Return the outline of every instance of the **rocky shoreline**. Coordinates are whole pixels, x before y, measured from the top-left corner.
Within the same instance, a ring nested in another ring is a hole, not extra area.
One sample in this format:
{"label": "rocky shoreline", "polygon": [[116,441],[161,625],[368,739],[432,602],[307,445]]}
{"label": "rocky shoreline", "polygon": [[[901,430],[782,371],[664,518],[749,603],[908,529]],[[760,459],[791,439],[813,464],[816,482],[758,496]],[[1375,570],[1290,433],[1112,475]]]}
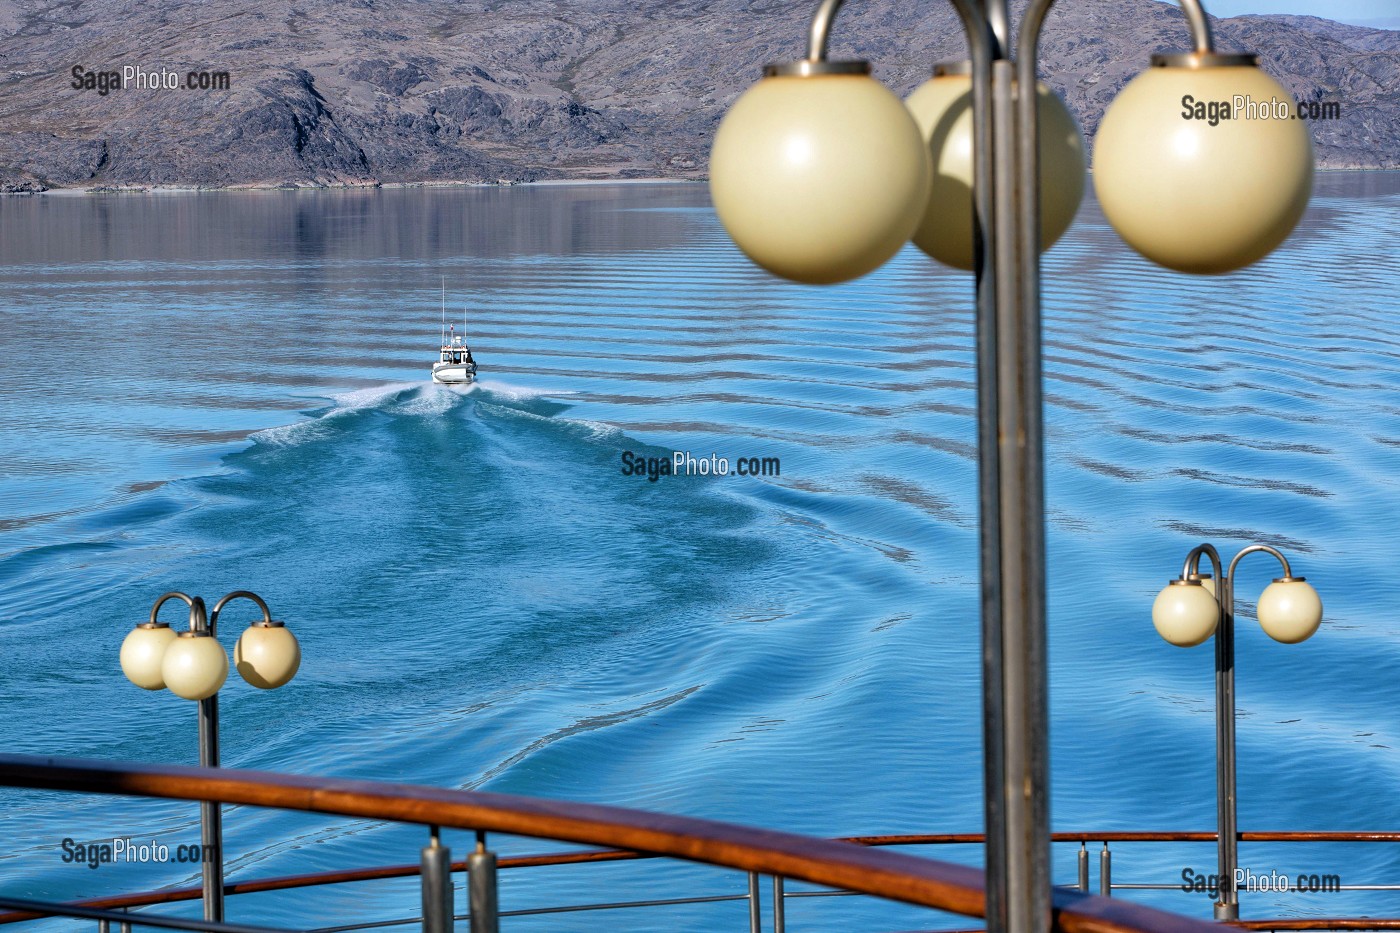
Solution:
{"label": "rocky shoreline", "polygon": [[[496,185],[568,180],[703,179],[710,141],[724,111],[770,61],[799,58],[812,0],[777,0],[759,9],[741,0],[519,0],[510,4],[424,1],[363,4],[314,0],[279,6],[256,0],[227,12],[193,0],[75,0],[60,7],[35,9],[0,0],[0,193],[193,189],[364,187],[394,184]],[[1312,124],[1320,167],[1400,168],[1400,32],[1347,26],[1312,17],[1250,16],[1215,21],[1218,48],[1253,50],[1298,100],[1340,103],[1341,119]],[[1043,72],[1067,102],[1091,140],[1109,100],[1158,52],[1188,45],[1185,21],[1176,7],[1153,0],[1084,0],[1051,12],[1042,45]],[[832,56],[871,58],[878,76],[902,95],[924,80],[931,62],[963,57],[961,31],[950,8],[912,9],[897,0],[867,0],[841,13]],[[147,85],[119,87],[128,69]],[[181,88],[148,78],[168,74]]]}

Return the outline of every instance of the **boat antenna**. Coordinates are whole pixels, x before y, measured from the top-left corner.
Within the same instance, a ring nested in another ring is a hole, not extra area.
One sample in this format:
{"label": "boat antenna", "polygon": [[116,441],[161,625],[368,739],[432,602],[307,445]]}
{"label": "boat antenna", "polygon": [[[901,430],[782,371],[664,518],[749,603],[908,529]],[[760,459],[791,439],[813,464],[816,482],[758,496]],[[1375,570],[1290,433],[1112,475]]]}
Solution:
{"label": "boat antenna", "polygon": [[440,346],[446,345],[446,324],[445,293],[445,275],[441,278],[442,298],[442,329]]}

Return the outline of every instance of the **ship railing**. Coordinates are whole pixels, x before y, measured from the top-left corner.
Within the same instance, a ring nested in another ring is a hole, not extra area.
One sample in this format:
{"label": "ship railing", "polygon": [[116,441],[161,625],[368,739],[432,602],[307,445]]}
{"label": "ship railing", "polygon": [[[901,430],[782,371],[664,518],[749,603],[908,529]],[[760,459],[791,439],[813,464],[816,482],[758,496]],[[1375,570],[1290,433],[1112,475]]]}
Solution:
{"label": "ship railing", "polygon": [[[423,915],[318,927],[314,933],[333,933],[421,925],[425,931],[451,930],[454,920],[465,920],[473,932],[498,929],[499,918],[725,902],[747,902],[749,933],[785,933],[787,904],[799,898],[870,896],[970,918],[985,916],[983,876],[979,869],[893,850],[896,846],[981,846],[981,834],[928,834],[824,839],[686,817],[589,804],[409,785],[244,771],[0,755],[0,786],[64,792],[207,801],[426,826],[435,847],[442,829],[468,830],[476,835],[477,851],[465,861],[424,857],[420,863],[334,871],[227,883],[226,896],[418,876],[424,892]],[[498,910],[497,871],[660,858],[703,864],[740,873],[747,881],[747,892]],[[1113,882],[1110,844],[1146,842],[1215,842],[1214,832],[1055,833],[1054,842],[1080,844],[1078,880],[1052,891],[1054,930],[1064,933],[1207,933],[1218,925],[1107,896],[1117,889],[1170,886]],[[1,924],[59,916],[94,921],[101,933],[142,927],[228,933],[286,933],[277,928],[158,915],[141,908],[201,899],[203,892],[197,886],[63,903],[0,895]],[[1400,919],[1352,918],[1236,921],[1248,929],[1303,930],[1400,930]],[[488,849],[492,835],[544,839],[600,848],[497,859]],[[1399,833],[1295,833],[1241,833],[1242,841],[1299,842],[1398,842]],[[455,916],[451,906],[452,874],[465,872],[472,911]],[[1088,844],[1101,845],[1099,895],[1089,893]],[[1391,890],[1386,886],[1351,886],[1357,890]],[[794,890],[789,883],[810,884],[814,889]]]}

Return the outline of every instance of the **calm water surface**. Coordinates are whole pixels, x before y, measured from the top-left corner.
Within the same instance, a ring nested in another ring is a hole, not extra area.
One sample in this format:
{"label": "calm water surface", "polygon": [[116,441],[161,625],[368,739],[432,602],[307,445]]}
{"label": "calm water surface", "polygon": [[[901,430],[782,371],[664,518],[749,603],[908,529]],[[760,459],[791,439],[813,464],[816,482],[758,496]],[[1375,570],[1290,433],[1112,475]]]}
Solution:
{"label": "calm water surface", "polygon": [[[304,668],[290,687],[262,694],[235,677],[221,693],[226,766],[474,788],[658,809],[826,835],[981,828],[971,276],[934,267],[911,250],[863,281],[821,290],[779,283],[748,264],[722,233],[701,185],[651,186],[5,198],[0,203],[0,744],[11,751],[190,764],[196,759],[194,705],[128,685],[117,667],[117,646],[162,591],[259,591],[303,641]],[[1277,570],[1262,556],[1242,565],[1239,655],[1241,828],[1391,830],[1400,822],[1400,573],[1400,177],[1325,175],[1303,226],[1275,257],[1236,275],[1201,280],[1155,269],[1123,247],[1091,204],[1045,265],[1054,826],[1061,829],[1209,829],[1214,826],[1212,652],[1168,647],[1150,627],[1150,602],[1194,543],[1276,542],[1323,594],[1328,620],[1303,646],[1273,644],[1251,620],[1252,600]],[[185,865],[66,866],[59,843],[130,835],[177,845],[199,839],[194,806],[24,792],[0,799],[0,892],[60,899],[192,883]],[[230,879],[417,861],[420,829],[232,807],[225,817]],[[638,896],[743,892],[743,877],[684,866],[616,865],[505,874],[503,909]],[[300,927],[416,914],[415,883],[383,883],[232,899],[230,919]],[[1260,871],[1338,871],[1346,883],[1400,882],[1400,854],[1390,846],[1289,849],[1245,844],[1241,863]],[[510,921],[509,930],[738,928],[744,906]],[[905,908],[843,899],[792,903],[788,921],[801,930],[904,929],[932,921]],[[453,317],[465,316],[484,379],[468,391],[429,384],[443,275]],[[780,457],[777,478],[624,477],[622,452],[658,457]],[[1214,848],[1120,848],[1115,881],[1172,883],[1186,866],[1209,872]],[[1246,915],[1396,913],[1393,894],[1248,897]],[[1208,898],[1167,891],[1142,899],[1207,916]],[[247,604],[226,616],[225,645],[250,617]],[[1075,851],[1057,850],[1057,879],[1073,880]],[[540,851],[544,843],[502,839],[504,852]]]}

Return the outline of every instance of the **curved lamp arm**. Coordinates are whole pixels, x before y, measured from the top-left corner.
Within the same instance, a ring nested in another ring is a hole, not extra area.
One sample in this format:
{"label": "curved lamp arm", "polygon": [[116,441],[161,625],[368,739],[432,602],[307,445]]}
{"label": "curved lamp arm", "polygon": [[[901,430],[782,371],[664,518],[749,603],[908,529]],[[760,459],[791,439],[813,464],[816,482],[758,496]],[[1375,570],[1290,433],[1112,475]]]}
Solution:
{"label": "curved lamp arm", "polygon": [[[1034,61],[1044,19],[1056,0],[1033,0],[1022,21],[1018,44],[1018,57],[1023,61]],[[1177,0],[1187,20],[1193,38],[1194,50],[1197,54],[1214,54],[1214,38],[1207,13],[1200,0]]]}
{"label": "curved lamp arm", "polygon": [[[835,19],[845,0],[821,0],[809,26],[807,60],[823,62],[827,58],[830,33]],[[1056,0],[1035,0],[1027,11],[1023,21],[1018,46],[1019,58],[1034,60],[1044,18]],[[1197,53],[1214,53],[1214,39],[1208,16],[1200,0],[1178,0],[1187,19]],[[966,0],[951,0],[968,27],[969,37],[979,41],[991,36],[990,25],[980,9]]]}
{"label": "curved lamp arm", "polygon": [[199,597],[192,597],[182,592],[169,592],[159,597],[153,605],[149,618],[149,625],[154,626],[157,622],[158,613],[163,604],[173,599],[178,599],[190,606],[189,621],[190,631],[202,631],[207,629],[212,633],[212,629],[207,620],[204,601]]}
{"label": "curved lamp arm", "polygon": [[1232,560],[1229,567],[1228,576],[1233,579],[1236,567],[1242,558],[1251,553],[1258,552],[1268,553],[1275,557],[1281,564],[1285,580],[1293,578],[1289,563],[1285,556],[1277,549],[1267,545],[1255,544],[1242,549]]}
{"label": "curved lamp arm", "polygon": [[247,599],[255,603],[260,608],[265,623],[271,624],[272,620],[269,608],[264,600],[255,593],[240,590],[228,594],[221,598],[214,606],[209,623],[209,628],[211,635],[215,633],[218,619],[221,612],[226,605],[233,600],[239,598]]}
{"label": "curved lamp arm", "polygon": [[1199,561],[1201,556],[1206,556],[1210,560],[1215,578],[1220,581],[1224,576],[1224,566],[1221,558],[1215,547],[1208,543],[1203,543],[1190,552],[1183,566],[1181,578],[1185,579],[1193,575],[1199,575]]}
{"label": "curved lamp arm", "polygon": [[[810,22],[807,52],[807,61],[823,61],[827,59],[830,34],[836,17],[845,0],[821,0]],[[990,52],[990,41],[993,37],[988,21],[977,4],[968,0],[951,0],[966,28],[973,59],[979,58],[979,50]]]}

